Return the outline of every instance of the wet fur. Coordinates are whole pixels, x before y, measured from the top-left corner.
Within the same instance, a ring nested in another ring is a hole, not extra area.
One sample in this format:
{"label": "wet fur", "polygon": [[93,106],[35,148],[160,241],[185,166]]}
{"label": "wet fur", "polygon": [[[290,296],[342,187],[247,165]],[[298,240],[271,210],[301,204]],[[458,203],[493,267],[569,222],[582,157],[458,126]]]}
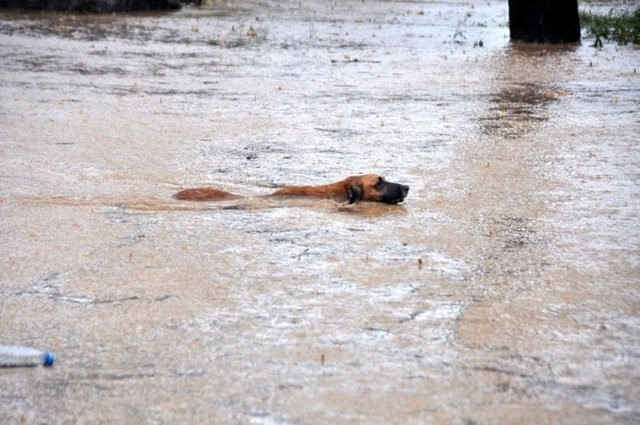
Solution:
{"label": "wet fur", "polygon": [[[277,197],[310,197],[327,198],[352,203],[363,201],[379,202],[391,204],[395,204],[403,201],[409,190],[409,186],[388,182],[382,177],[374,174],[351,176],[343,180],[330,184],[314,186],[285,186],[266,196]],[[216,188],[201,188],[187,189],[177,192],[173,197],[180,200],[197,201],[218,201],[242,198],[242,197]]]}
{"label": "wet fur", "polygon": [[174,198],[179,200],[198,201],[221,201],[241,198],[241,196],[217,189],[213,188],[193,188],[191,189],[185,189],[174,194]]}

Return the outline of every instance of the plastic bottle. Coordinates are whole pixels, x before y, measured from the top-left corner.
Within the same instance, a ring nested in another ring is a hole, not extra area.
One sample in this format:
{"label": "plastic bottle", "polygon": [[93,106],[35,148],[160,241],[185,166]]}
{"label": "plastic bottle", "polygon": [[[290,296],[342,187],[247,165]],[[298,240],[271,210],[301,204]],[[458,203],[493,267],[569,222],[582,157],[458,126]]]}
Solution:
{"label": "plastic bottle", "polygon": [[37,366],[41,365],[46,366],[52,366],[55,359],[53,352],[43,352],[33,348],[20,346],[8,346],[0,345],[0,367],[20,367]]}

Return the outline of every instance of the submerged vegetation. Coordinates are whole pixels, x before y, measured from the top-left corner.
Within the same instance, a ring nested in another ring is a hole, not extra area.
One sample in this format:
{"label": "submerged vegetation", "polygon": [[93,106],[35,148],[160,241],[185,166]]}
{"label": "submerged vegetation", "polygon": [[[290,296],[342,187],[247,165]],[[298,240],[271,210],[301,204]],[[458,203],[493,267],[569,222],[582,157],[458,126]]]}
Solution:
{"label": "submerged vegetation", "polygon": [[603,40],[611,40],[621,44],[626,44],[630,42],[636,44],[640,44],[640,7],[636,7],[635,11],[628,11],[618,12],[610,11],[606,16],[584,11],[580,13],[580,19],[582,27],[587,30],[587,37],[591,37],[595,38],[593,47],[602,47]]}

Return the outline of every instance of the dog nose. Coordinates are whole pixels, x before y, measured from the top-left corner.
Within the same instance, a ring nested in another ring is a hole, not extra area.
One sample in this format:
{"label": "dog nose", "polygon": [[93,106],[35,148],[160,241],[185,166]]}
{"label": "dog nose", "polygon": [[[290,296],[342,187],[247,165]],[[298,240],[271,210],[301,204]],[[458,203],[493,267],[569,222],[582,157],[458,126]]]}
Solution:
{"label": "dog nose", "polygon": [[407,185],[402,185],[402,191],[404,196],[406,196],[409,190],[409,186]]}

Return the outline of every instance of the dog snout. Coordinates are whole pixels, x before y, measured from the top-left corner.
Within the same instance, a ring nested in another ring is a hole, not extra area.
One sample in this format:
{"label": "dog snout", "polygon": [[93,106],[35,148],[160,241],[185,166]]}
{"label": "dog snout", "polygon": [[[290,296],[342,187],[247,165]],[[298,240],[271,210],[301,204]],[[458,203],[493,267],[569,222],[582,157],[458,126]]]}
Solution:
{"label": "dog snout", "polygon": [[399,201],[402,202],[407,195],[409,190],[409,186],[407,185],[399,185],[400,192]]}
{"label": "dog snout", "polygon": [[409,189],[409,186],[401,184],[392,183],[388,186],[388,190],[386,195],[382,201],[387,203],[396,204],[402,202],[408,193]]}

